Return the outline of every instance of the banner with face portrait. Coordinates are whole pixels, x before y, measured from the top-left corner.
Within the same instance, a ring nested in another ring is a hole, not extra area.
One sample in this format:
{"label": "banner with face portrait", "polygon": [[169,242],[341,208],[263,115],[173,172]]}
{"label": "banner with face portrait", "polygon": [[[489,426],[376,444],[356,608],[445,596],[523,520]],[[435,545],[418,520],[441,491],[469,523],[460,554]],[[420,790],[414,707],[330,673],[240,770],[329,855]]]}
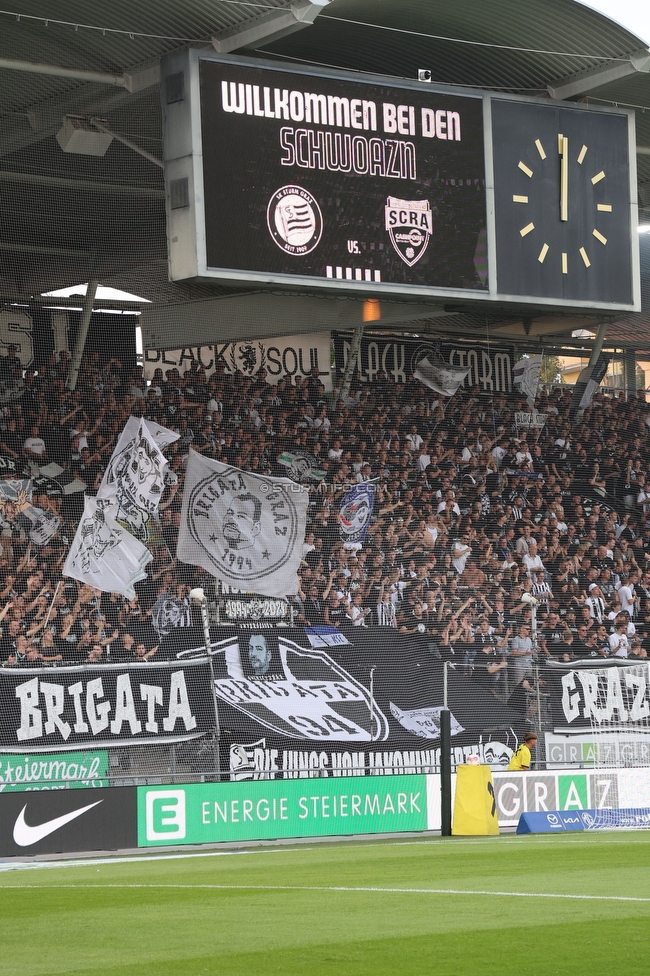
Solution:
{"label": "banner with face portrait", "polygon": [[190,450],[185,481],[177,554],[180,561],[202,567],[221,581],[237,588],[268,596],[282,597],[298,592],[297,571],[300,563],[305,530],[309,491],[290,479],[261,477],[204,457]]}
{"label": "banner with face portrait", "polygon": [[86,495],[84,502],[84,513],[79,523],[63,569],[63,574],[79,580],[105,592],[121,593],[131,600],[135,595],[134,584],[146,577],[145,568],[152,559],[152,555],[145,546],[111,516],[110,506]]}
{"label": "banner with face portrait", "polygon": [[[337,643],[312,642],[313,628],[275,628],[260,622],[243,624],[238,628],[212,628],[211,656],[220,727],[229,731],[221,739],[221,768],[232,780],[383,775],[437,772],[440,765],[441,713],[445,704],[445,676],[442,662],[431,655],[427,638],[402,637],[389,628],[354,628]],[[464,764],[472,753],[494,768],[505,767],[526,731],[525,717],[456,669],[448,670],[446,703],[451,712],[452,765]],[[189,631],[178,631],[161,641],[161,654],[181,660],[205,654],[200,637]]]}

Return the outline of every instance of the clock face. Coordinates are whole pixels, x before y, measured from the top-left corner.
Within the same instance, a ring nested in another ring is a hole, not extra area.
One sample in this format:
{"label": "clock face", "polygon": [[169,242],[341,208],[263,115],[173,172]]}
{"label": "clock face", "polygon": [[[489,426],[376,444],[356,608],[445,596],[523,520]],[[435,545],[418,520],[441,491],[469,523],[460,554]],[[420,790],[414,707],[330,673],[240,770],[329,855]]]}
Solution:
{"label": "clock face", "polygon": [[596,303],[629,305],[633,304],[628,139],[628,116],[494,99],[492,105],[498,293],[502,294]]}

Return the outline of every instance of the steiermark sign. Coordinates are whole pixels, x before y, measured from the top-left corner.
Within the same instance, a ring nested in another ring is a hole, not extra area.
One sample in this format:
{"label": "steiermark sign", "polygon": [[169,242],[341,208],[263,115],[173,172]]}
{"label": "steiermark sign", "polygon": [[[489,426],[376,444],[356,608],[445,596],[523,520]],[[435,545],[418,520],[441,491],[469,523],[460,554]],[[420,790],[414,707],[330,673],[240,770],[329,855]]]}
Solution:
{"label": "steiermark sign", "polygon": [[173,844],[195,844],[246,840],[413,831],[428,829],[426,776],[420,775],[380,778],[351,777],[337,780],[325,779],[239,783],[211,783],[164,787],[138,787],[138,846],[145,847]]}
{"label": "steiermark sign", "polygon": [[73,788],[96,787],[105,787],[109,785],[108,774],[108,750],[95,750],[48,754],[0,754],[0,792],[13,792],[43,790],[61,790]]}

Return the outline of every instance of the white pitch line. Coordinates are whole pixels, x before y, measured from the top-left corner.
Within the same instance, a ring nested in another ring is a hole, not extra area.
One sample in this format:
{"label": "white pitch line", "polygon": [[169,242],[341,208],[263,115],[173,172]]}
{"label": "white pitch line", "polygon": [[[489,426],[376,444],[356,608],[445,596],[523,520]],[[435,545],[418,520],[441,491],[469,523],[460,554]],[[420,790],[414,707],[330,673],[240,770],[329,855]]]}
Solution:
{"label": "white pitch line", "polygon": [[254,848],[248,849],[222,850],[205,852],[197,851],[182,853],[156,854],[144,854],[130,856],[116,857],[109,855],[96,858],[82,858],[73,860],[21,862],[13,864],[9,862],[0,863],[0,873],[11,871],[92,866],[104,866],[127,863],[139,863],[144,864],[154,861],[167,861],[192,858],[201,858],[258,854],[268,854],[289,853],[295,850],[314,850],[306,848],[278,848],[258,850]]}
{"label": "white pitch line", "polygon": [[252,885],[185,884],[114,883],[106,884],[17,885],[2,885],[4,892],[13,889],[33,889],[37,890],[50,889],[146,889],[215,890],[276,891],[310,891],[356,893],[422,894],[526,898],[542,898],[551,899],[650,903],[650,897],[551,893],[505,891],[423,888],[407,888],[346,886]]}

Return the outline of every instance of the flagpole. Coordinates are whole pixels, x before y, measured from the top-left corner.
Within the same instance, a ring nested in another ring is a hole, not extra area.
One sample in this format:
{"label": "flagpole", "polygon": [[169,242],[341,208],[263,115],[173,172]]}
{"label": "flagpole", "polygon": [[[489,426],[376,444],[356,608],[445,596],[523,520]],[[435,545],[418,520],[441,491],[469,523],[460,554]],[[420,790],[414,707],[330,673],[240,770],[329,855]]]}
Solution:
{"label": "flagpole", "polygon": [[45,622],[43,627],[44,631],[47,628],[52,610],[58,594],[59,589],[61,585],[62,580],[59,580],[56,585],[55,592],[46,616]]}
{"label": "flagpole", "polygon": [[218,782],[221,776],[220,763],[220,728],[213,663],[211,649],[210,623],[207,597],[202,587],[196,587],[189,591],[189,599],[197,601],[200,605],[201,617],[204,635],[205,648],[211,675],[211,688],[215,718],[216,750],[215,774]]}

